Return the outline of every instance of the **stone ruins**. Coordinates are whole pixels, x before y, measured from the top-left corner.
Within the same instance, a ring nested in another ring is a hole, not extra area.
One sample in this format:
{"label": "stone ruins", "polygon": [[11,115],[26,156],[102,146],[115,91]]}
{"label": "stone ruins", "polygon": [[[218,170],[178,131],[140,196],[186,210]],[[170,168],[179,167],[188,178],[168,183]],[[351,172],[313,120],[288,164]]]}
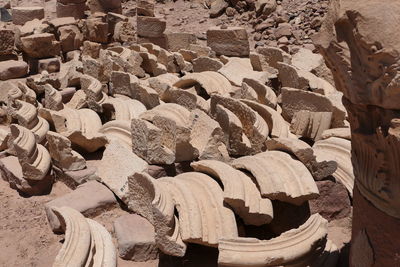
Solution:
{"label": "stone ruins", "polygon": [[[2,179],[23,197],[31,198],[51,195],[56,184],[63,183],[69,191],[46,202],[43,206],[49,231],[65,236],[57,255],[51,260],[56,267],[87,266],[114,267],[121,261],[133,262],[166,261],[190,257],[195,249],[214,251],[213,266],[357,267],[382,266],[397,266],[400,253],[399,241],[400,209],[397,163],[400,147],[398,143],[399,113],[397,72],[400,49],[395,27],[400,7],[396,1],[358,0],[321,1],[312,15],[305,11],[312,1],[290,13],[282,10],[281,1],[205,1],[206,17],[243,17],[251,9],[253,34],[267,37],[267,42],[253,46],[250,33],[246,27],[221,25],[207,27],[203,41],[196,34],[180,31],[170,32],[166,21],[156,9],[161,4],[146,0],[137,0],[133,10],[127,8],[127,0],[55,0],[55,17],[49,16],[44,6],[9,5],[1,2],[0,43],[0,172]],[[339,228],[335,223],[344,218],[353,218],[351,249],[331,234]],[[108,212],[113,212],[112,226],[101,223],[98,218]],[[312,17],[300,22],[296,18],[308,15]]]}

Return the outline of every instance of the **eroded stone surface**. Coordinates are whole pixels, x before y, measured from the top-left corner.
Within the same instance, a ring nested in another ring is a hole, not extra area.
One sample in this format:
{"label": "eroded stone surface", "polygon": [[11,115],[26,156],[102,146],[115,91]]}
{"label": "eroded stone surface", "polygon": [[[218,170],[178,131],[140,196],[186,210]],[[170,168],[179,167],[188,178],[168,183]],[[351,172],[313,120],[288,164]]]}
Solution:
{"label": "eroded stone surface", "polygon": [[61,197],[46,203],[45,207],[48,220],[52,230],[55,232],[60,232],[62,228],[62,224],[60,222],[58,217],[54,213],[52,209],[54,207],[64,207],[66,206],[74,209],[80,212],[86,216],[96,216],[104,210],[115,208],[117,204],[117,200],[111,191],[107,187],[96,181],[90,181],[79,186],[73,191]]}
{"label": "eroded stone surface", "polygon": [[158,258],[158,248],[156,244],[154,227],[144,218],[138,215],[132,214],[128,214],[120,217],[114,221],[114,229],[118,243],[118,252],[120,257],[127,260],[137,261],[141,262],[151,260]]}

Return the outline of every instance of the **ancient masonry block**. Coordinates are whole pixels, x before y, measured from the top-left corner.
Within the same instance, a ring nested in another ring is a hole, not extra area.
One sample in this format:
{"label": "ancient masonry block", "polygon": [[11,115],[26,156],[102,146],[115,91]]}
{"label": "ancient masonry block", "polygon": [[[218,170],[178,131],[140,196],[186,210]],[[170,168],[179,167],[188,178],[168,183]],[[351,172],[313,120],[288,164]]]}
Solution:
{"label": "ancient masonry block", "polygon": [[110,233],[100,224],[93,220],[85,218],[80,212],[68,207],[54,207],[52,211],[56,214],[60,221],[63,221],[63,231],[65,234],[65,240],[55,259],[54,266],[84,266],[93,264],[94,266],[117,267],[117,258],[115,248]]}
{"label": "ancient masonry block", "polygon": [[114,230],[117,238],[119,255],[123,259],[141,262],[151,260],[158,258],[158,248],[155,241],[155,231],[153,225],[150,224],[148,220],[138,215],[134,214],[128,214],[120,217],[114,221]]}
{"label": "ancient masonry block", "polygon": [[53,211],[55,207],[68,207],[77,211],[87,216],[95,217],[102,210],[108,210],[116,207],[117,201],[114,195],[107,187],[96,181],[89,181],[79,186],[73,191],[65,195],[55,199],[45,204],[45,208],[48,220],[51,228],[54,232],[58,232],[62,231],[62,224],[59,217]]}
{"label": "ancient masonry block", "polygon": [[139,36],[144,37],[156,38],[157,37],[162,37],[164,32],[166,28],[166,21],[160,19],[160,18],[144,16],[137,16],[137,31]]}
{"label": "ancient masonry block", "polygon": [[72,1],[64,0],[57,0],[56,5],[56,13],[58,18],[65,17],[73,17],[76,19],[80,19],[84,18],[85,14],[84,13],[86,9],[86,1],[84,0],[76,0]]}
{"label": "ancient masonry block", "polygon": [[44,18],[44,8],[42,7],[13,7],[12,10],[12,15],[13,23],[17,25],[23,25],[27,22],[35,19],[39,19],[40,20]]}
{"label": "ancient masonry block", "polygon": [[249,56],[250,51],[248,37],[246,30],[243,28],[238,27],[234,27],[223,29],[218,27],[214,27],[207,30],[207,44],[217,55],[234,56]]}

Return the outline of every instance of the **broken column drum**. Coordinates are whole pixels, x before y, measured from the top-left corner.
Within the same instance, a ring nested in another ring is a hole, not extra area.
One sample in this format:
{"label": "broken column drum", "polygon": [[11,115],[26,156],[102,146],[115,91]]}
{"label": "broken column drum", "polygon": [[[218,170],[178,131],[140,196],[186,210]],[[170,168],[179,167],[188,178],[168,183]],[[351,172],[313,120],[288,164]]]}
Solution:
{"label": "broken column drum", "polygon": [[400,37],[394,33],[398,32],[395,26],[399,18],[400,7],[399,3],[387,0],[383,1],[371,0],[367,1],[355,0],[337,0],[332,2],[331,9],[316,41],[333,73],[337,88],[344,93],[343,102],[347,109],[352,132],[352,161],[355,177],[353,223],[350,266],[398,266],[399,262],[400,248],[399,242],[400,234],[398,230],[400,226],[400,171],[398,163],[400,159],[400,96],[399,69]]}

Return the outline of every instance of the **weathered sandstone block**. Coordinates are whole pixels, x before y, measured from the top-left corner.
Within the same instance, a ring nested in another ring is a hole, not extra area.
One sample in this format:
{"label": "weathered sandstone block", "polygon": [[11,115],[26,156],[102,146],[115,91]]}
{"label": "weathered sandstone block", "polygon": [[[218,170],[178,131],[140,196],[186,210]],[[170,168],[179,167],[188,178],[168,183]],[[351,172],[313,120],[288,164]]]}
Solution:
{"label": "weathered sandstone block", "polygon": [[316,141],[320,139],[323,131],[329,129],[331,124],[332,112],[312,112],[304,110],[300,110],[294,114],[293,118],[292,118],[290,130],[294,134],[305,138],[309,138]]}
{"label": "weathered sandstone block", "polygon": [[[112,141],[107,147],[104,152],[103,157],[98,167],[97,174],[100,178],[103,183],[114,192],[119,199],[125,203],[129,202],[128,201],[127,197],[128,187],[128,177],[132,175],[137,172],[142,172],[147,171],[148,164],[142,159],[133,153],[131,149],[124,146],[118,141]],[[115,168],[116,165],[125,166],[122,168]]]}
{"label": "weathered sandstone block", "polygon": [[41,72],[45,71],[49,73],[59,72],[60,70],[61,63],[59,58],[49,58],[47,59],[39,59],[37,62],[37,72],[39,73],[43,73]]}
{"label": "weathered sandstone block", "polygon": [[234,56],[248,56],[250,52],[248,37],[246,30],[243,28],[238,27],[234,27],[226,29],[222,29],[217,27],[214,27],[207,30],[207,44],[217,55]]}
{"label": "weathered sandstone block", "polygon": [[189,49],[190,45],[192,44],[196,44],[197,42],[197,37],[194,35],[196,34],[180,32],[175,32],[177,33],[167,33],[165,34],[167,41],[167,46],[168,50],[172,52],[176,52],[180,50],[181,49]]}
{"label": "weathered sandstone block", "polygon": [[0,80],[5,80],[24,77],[24,76],[28,74],[28,64],[24,61],[9,60],[5,61],[1,61],[0,64]]}
{"label": "weathered sandstone block", "polygon": [[137,19],[137,32],[139,36],[145,37],[149,37],[153,38],[162,36],[166,28],[166,21],[162,20],[159,18],[154,17],[138,16]]}
{"label": "weathered sandstone block", "polygon": [[103,211],[108,210],[113,208],[117,205],[117,201],[114,195],[107,187],[96,181],[89,181],[79,186],[73,191],[67,194],[53,200],[45,204],[45,208],[48,220],[52,230],[55,232],[59,232],[63,229],[59,219],[56,215],[53,210],[54,207],[69,207],[75,210],[80,212],[86,216],[92,217],[97,215]]}
{"label": "weathered sandstone block", "polygon": [[193,71],[196,72],[213,71],[217,71],[223,67],[224,65],[223,63],[216,59],[211,58],[207,57],[197,57],[197,58],[193,60]]}
{"label": "weathered sandstone block", "polygon": [[3,55],[7,55],[12,54],[13,50],[14,52],[15,35],[14,31],[11,29],[3,28],[1,29],[0,30],[0,56]]}
{"label": "weathered sandstone block", "polygon": [[74,50],[79,50],[82,44],[83,40],[83,36],[78,27],[74,25],[65,25],[67,26],[62,26],[58,28],[58,33],[59,39],[61,46],[61,48],[64,53]]}
{"label": "weathered sandstone block", "polygon": [[108,41],[108,23],[104,21],[101,17],[91,17],[93,18],[88,18],[85,22],[85,30],[84,34],[86,39],[93,42],[103,43],[107,43]]}
{"label": "weathered sandstone block", "polygon": [[149,223],[149,221],[139,215],[133,214],[125,215],[118,218],[114,221],[114,229],[118,244],[118,248],[119,256],[124,259],[141,262],[151,260],[158,258],[158,248],[155,239],[155,233],[153,225]]}
{"label": "weathered sandstone block", "polygon": [[73,17],[76,19],[81,19],[85,17],[84,13],[86,9],[86,5],[84,1],[79,0],[79,2],[65,2],[57,1],[56,6],[56,10],[57,16],[58,18],[65,17]]}
{"label": "weathered sandstone block", "polygon": [[44,18],[44,8],[35,6],[36,7],[13,7],[12,10],[12,15],[13,23],[17,25],[23,25],[28,21],[35,20],[33,19],[38,19],[40,20]]}
{"label": "weathered sandstone block", "polygon": [[60,43],[56,40],[54,35],[49,33],[44,33],[40,34],[35,34],[27,36],[21,38],[23,52],[24,52],[29,56],[35,58],[40,58],[53,57],[59,55],[61,50]]}
{"label": "weathered sandstone block", "polygon": [[145,16],[154,17],[154,12],[155,6],[153,1],[149,0],[141,0],[137,1],[137,15],[140,16]]}
{"label": "weathered sandstone block", "polygon": [[86,168],[86,162],[84,158],[78,153],[71,148],[71,142],[65,137],[60,134],[50,131],[46,135],[46,139],[48,143],[49,152],[53,162],[53,164],[60,168],[64,171],[77,171]]}

